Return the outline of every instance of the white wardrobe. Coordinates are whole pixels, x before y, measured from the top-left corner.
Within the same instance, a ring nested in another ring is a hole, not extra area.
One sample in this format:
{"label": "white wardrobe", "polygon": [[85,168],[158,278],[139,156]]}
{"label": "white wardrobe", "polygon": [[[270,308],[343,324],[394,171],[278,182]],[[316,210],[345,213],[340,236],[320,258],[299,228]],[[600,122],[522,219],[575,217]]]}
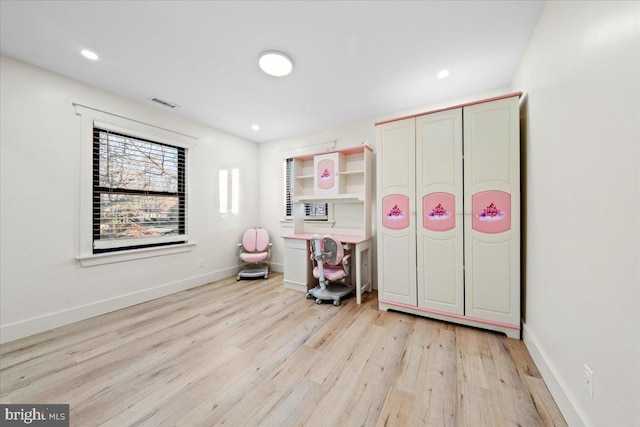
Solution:
{"label": "white wardrobe", "polygon": [[377,123],[377,203],[378,284],[379,306],[381,310],[396,310],[502,332],[513,338],[520,338],[520,184],[519,93],[507,95],[404,118]]}

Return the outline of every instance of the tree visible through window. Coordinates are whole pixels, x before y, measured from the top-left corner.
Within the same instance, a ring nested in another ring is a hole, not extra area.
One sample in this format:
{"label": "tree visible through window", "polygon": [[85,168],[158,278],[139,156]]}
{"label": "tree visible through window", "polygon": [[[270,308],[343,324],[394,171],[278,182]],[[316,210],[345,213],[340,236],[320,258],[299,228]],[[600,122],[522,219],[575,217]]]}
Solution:
{"label": "tree visible through window", "polygon": [[94,127],[93,150],[93,227],[94,253],[179,243],[186,242],[186,222],[185,149],[121,134]]}

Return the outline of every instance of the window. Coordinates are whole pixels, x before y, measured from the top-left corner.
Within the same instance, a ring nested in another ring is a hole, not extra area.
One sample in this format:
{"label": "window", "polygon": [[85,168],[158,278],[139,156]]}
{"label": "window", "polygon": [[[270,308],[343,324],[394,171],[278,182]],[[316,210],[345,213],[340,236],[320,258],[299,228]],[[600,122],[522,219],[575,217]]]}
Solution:
{"label": "window", "polygon": [[[295,179],[294,163],[292,158],[287,158],[285,162],[285,217],[290,219],[293,215],[293,199]],[[328,203],[304,203],[305,211],[304,220],[311,220],[328,221]]]}
{"label": "window", "polygon": [[231,169],[231,179],[229,183],[229,170],[219,170],[219,212],[222,214],[226,214],[230,212],[235,215],[239,214],[239,194],[240,190],[239,168]]}
{"label": "window", "polygon": [[93,254],[182,243],[187,242],[186,229],[186,207],[185,148],[173,146],[94,127],[93,136]]}

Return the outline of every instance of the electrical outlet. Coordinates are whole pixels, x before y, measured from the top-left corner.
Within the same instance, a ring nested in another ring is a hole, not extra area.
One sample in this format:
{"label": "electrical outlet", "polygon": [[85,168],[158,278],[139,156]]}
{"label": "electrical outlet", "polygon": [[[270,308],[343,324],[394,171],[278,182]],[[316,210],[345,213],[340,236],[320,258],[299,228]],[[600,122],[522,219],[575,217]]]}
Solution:
{"label": "electrical outlet", "polygon": [[197,260],[198,264],[198,268],[203,268],[204,264],[204,262],[203,258],[200,258]]}
{"label": "electrical outlet", "polygon": [[584,370],[583,379],[585,390],[590,397],[593,398],[594,396],[594,374],[592,370],[585,364],[584,365]]}

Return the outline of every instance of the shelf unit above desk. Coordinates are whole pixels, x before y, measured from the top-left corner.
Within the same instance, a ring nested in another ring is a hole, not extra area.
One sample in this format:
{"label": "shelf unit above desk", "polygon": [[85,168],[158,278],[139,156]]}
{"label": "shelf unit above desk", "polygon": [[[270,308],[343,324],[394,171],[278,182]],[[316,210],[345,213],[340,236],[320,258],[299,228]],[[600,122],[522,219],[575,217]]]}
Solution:
{"label": "shelf unit above desk", "polygon": [[305,233],[304,214],[304,203],[356,204],[361,219],[357,221],[357,227],[347,230],[341,230],[341,234],[351,234],[361,236],[366,239],[371,239],[371,231],[373,178],[372,174],[373,156],[372,150],[367,144],[356,147],[328,152],[318,153],[293,158],[294,166],[294,178],[293,211],[294,233]]}

